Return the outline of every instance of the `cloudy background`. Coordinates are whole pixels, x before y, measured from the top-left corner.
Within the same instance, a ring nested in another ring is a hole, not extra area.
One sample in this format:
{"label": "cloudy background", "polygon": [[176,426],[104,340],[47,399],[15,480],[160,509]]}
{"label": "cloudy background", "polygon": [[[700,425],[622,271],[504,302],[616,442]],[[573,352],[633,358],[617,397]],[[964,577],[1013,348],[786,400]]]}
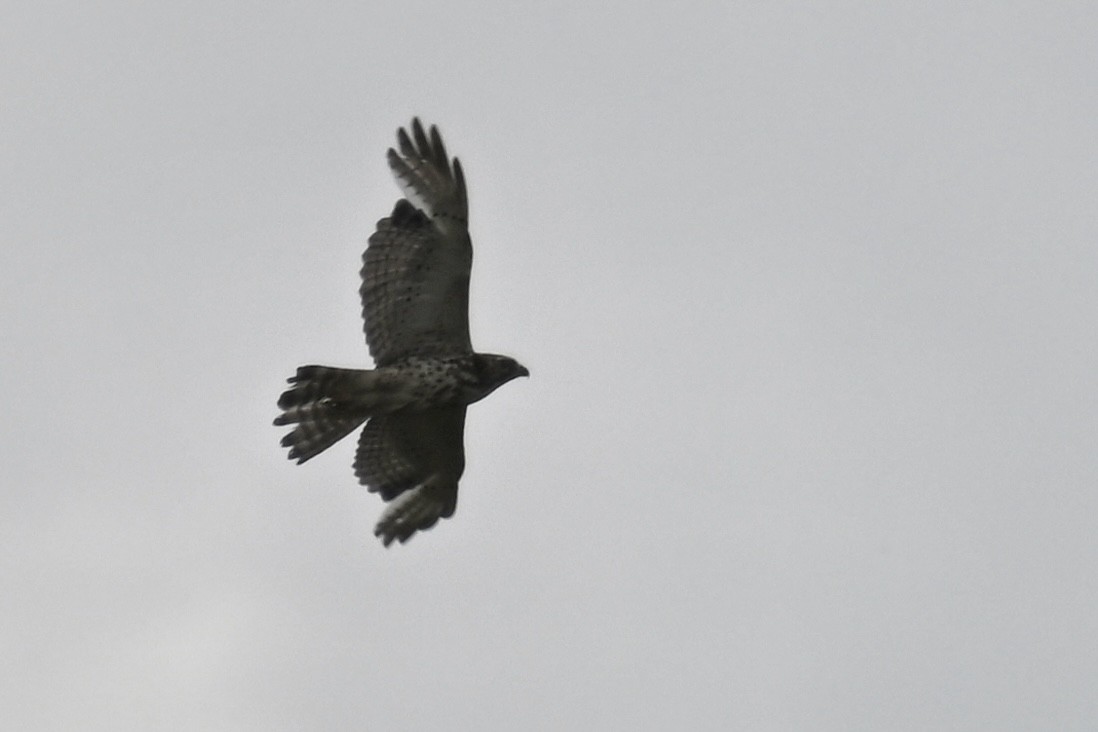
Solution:
{"label": "cloudy background", "polygon": [[[1090,729],[1098,715],[1098,47],[1093,3],[770,3],[410,3],[42,3],[4,10],[0,30],[0,407],[0,727],[25,730],[576,729],[928,730]],[[533,373],[471,409],[466,436],[468,463],[456,517],[388,551],[371,534],[383,504],[354,483],[351,440],[300,468],[287,461],[271,421],[284,378],[301,362],[366,365],[357,302],[359,256],[372,227],[397,197],[383,153],[414,113],[438,125],[469,174],[475,254],[471,316],[476,347],[517,356]]]}

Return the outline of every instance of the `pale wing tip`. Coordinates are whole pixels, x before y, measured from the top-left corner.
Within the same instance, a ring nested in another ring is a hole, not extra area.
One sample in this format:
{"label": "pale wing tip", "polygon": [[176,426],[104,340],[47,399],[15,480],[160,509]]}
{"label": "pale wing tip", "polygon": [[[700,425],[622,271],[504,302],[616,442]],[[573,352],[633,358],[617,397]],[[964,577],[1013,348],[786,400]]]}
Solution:
{"label": "pale wing tip", "polygon": [[416,532],[428,529],[434,526],[440,518],[447,518],[453,514],[453,507],[440,492],[445,490],[427,483],[405,492],[393,500],[384,512],[375,527],[374,534],[381,539],[384,546],[389,547],[394,540],[405,544]]}

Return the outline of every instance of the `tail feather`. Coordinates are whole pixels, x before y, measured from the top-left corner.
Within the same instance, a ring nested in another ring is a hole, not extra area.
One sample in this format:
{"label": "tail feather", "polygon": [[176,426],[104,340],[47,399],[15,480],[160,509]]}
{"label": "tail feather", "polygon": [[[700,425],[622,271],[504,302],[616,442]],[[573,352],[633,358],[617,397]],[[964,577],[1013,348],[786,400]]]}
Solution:
{"label": "tail feather", "polygon": [[301,464],[330,447],[362,424],[365,419],[344,419],[321,418],[300,422],[294,430],[283,437],[280,445],[290,448],[288,458]]}
{"label": "tail feather", "polygon": [[288,380],[292,386],[281,395],[277,405],[284,411],[273,422],[278,426],[297,424],[295,429],[283,437],[281,446],[291,448],[288,457],[300,464],[322,452],[361,425],[371,415],[359,399],[353,398],[367,380],[367,371],[311,365],[300,367],[295,375]]}
{"label": "tail feather", "polygon": [[349,369],[314,365],[300,366],[294,375],[287,380],[292,386],[281,395],[278,401],[278,407],[284,410],[317,402],[326,399],[337,401],[347,401],[354,393],[368,384],[369,377],[373,372],[356,369]]}

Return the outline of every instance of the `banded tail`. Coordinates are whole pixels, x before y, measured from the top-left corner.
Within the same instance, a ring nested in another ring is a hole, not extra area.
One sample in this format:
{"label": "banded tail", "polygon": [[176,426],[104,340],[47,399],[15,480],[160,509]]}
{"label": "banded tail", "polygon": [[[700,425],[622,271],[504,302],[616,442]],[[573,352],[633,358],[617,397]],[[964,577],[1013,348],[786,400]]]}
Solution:
{"label": "banded tail", "polygon": [[371,372],[314,365],[298,367],[296,374],[287,381],[293,385],[280,396],[277,406],[284,411],[274,421],[275,426],[296,425],[293,431],[282,437],[281,446],[290,448],[289,459],[303,463],[331,446],[361,425],[370,415],[363,407],[361,397],[355,398],[363,386],[363,377]]}

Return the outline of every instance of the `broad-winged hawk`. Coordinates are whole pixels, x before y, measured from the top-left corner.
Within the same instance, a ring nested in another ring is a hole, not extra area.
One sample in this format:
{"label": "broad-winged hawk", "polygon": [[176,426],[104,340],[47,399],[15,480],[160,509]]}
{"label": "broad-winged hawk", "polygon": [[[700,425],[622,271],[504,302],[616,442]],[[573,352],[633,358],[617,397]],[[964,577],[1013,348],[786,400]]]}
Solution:
{"label": "broad-winged hawk", "polygon": [[311,365],[299,367],[277,403],[282,412],[275,420],[275,425],[296,425],[281,441],[298,464],[311,459],[364,423],[353,468],[360,482],[390,503],[374,530],[387,547],[395,540],[405,542],[416,532],[454,514],[459,480],[464,470],[463,430],[466,408],[514,378],[529,375],[527,369],[508,356],[474,353],[469,336],[468,297],[472,250],[467,224],[468,204],[463,170],[457,158],[449,159],[436,126],[427,133],[417,118],[413,120],[410,133],[398,129],[398,150],[388,149],[388,164],[405,197],[397,201],[390,216],[379,221],[363,257],[361,295],[366,338],[376,369],[364,370]]}

